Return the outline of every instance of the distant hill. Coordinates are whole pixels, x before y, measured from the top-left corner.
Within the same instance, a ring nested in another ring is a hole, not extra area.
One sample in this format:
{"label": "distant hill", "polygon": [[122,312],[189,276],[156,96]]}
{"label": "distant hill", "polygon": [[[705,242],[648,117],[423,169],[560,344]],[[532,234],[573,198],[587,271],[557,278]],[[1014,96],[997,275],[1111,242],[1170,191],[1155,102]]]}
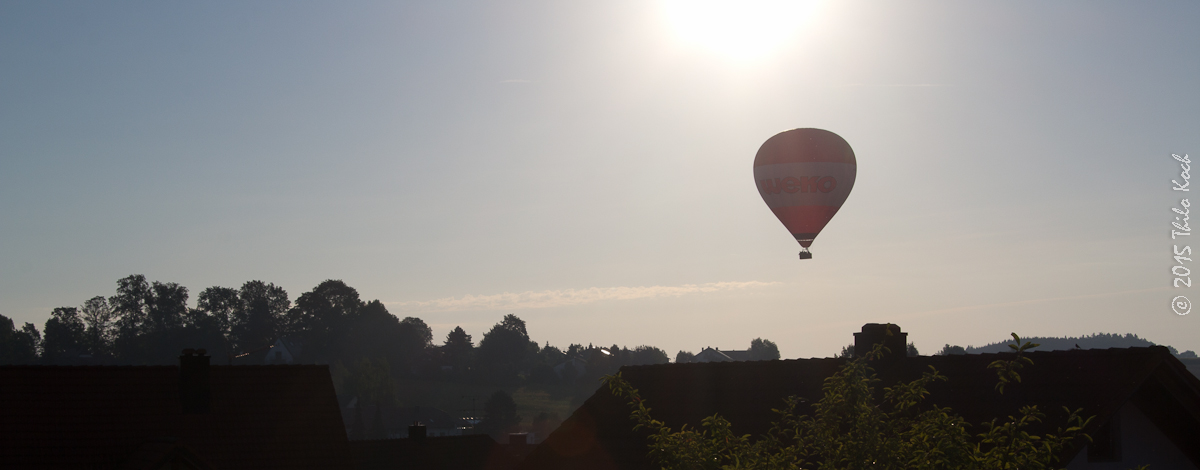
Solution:
{"label": "distant hill", "polygon": [[[1052,350],[1067,350],[1074,349],[1077,345],[1081,349],[1096,349],[1142,347],[1152,346],[1157,344],[1133,334],[1119,334],[1100,333],[1081,337],[1034,337],[1022,338],[1022,342],[1027,341],[1040,345],[1035,350],[1047,351]],[[1011,338],[1006,340],[993,343],[978,347],[969,346],[964,349],[969,354],[1007,352],[1012,350],[1007,346],[1012,343]],[[1167,347],[1172,354],[1182,357],[1197,357],[1193,351],[1186,351],[1181,353],[1171,346],[1163,345]]]}

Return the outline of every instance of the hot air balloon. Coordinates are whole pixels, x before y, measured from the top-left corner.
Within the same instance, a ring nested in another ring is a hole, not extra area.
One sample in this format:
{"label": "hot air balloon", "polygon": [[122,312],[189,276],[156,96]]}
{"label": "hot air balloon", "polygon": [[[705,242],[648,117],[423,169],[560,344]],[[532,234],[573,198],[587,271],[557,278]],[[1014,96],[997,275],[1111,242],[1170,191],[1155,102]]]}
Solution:
{"label": "hot air balloon", "polygon": [[754,178],[760,194],[768,206],[801,246],[800,259],[809,259],[813,256],[808,249],[816,237],[837,212],[850,193],[856,177],[856,161],[853,151],[847,142],[838,135],[822,129],[802,128],[779,133],[767,140],[758,150],[754,163]]}

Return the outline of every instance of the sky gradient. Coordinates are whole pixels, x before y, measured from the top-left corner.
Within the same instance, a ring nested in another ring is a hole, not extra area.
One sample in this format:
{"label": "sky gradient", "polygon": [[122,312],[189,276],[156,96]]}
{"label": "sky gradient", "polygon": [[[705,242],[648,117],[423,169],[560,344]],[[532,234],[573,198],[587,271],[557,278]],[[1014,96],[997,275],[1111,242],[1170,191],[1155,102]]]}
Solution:
{"label": "sky gradient", "polygon": [[[757,336],[776,341],[785,358],[835,355],[864,322],[898,322],[925,355],[947,344],[980,345],[1007,337],[1134,333],[1157,343],[1200,351],[1200,312],[1178,317],[1169,307],[1176,294],[1200,298],[1200,288],[1172,288],[1170,224],[1182,193],[1170,189],[1180,170],[1170,154],[1200,154],[1200,3],[1040,2],[815,2],[788,10],[749,11],[742,20],[783,31],[736,48],[722,47],[738,37],[681,30],[678,10],[660,2],[7,2],[0,7],[0,314],[41,327],[51,309],[114,293],[116,279],[135,273],[187,286],[194,297],[209,285],[236,287],[253,278],[282,285],[293,299],[326,279],[340,279],[401,317],[417,315],[433,327],[437,343],[457,324],[477,339],[507,312],[527,320],[531,338],[542,343],[650,344],[667,350],[744,349]],[[858,157],[857,182],[845,205],[812,245],[813,260],[797,261],[798,246],[757,195],[750,165],[760,144],[775,133],[797,127],[825,128],[847,139]],[[796,21],[780,26],[781,11]]]}

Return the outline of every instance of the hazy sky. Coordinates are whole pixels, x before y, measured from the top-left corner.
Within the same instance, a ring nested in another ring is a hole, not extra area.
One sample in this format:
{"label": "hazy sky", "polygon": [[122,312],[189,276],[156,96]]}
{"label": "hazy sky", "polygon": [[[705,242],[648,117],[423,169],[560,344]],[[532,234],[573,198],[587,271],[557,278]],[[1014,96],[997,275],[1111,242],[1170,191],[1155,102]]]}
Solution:
{"label": "hazy sky", "polygon": [[[946,344],[979,345],[1008,336],[1131,333],[1182,349],[1200,350],[1200,311],[1179,317],[1169,307],[1176,294],[1200,298],[1200,287],[1172,288],[1172,246],[1170,221],[1183,193],[1170,190],[1180,170],[1171,153],[1200,157],[1200,2],[1070,2],[838,1],[707,10],[694,4],[608,0],[591,2],[2,2],[0,11],[0,315],[41,326],[51,309],[114,293],[116,279],[135,273],[188,286],[191,292],[258,279],[282,285],[294,298],[326,279],[341,279],[400,316],[419,316],[432,326],[438,343],[457,324],[478,338],[507,312],[519,315],[539,343],[652,344],[667,350],[744,349],[756,336],[774,340],[785,357],[832,356],[867,322],[895,322],[926,355]],[[812,245],[814,259],[799,261],[797,244],[762,202],[751,176],[758,145],[779,131],[799,127],[824,128],[845,137],[857,154],[859,177],[847,203]]]}

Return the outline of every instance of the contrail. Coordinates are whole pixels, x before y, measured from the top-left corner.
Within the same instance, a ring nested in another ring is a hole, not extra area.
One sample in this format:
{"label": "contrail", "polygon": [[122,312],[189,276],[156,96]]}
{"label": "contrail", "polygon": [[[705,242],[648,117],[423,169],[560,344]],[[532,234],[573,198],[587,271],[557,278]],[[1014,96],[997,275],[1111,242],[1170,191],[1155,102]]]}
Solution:
{"label": "contrail", "polygon": [[629,300],[664,297],[678,297],[691,294],[744,289],[781,284],[776,282],[744,281],[746,282],[719,282],[673,286],[599,287],[576,289],[533,291],[487,295],[467,295],[459,297],[449,297],[425,301],[384,302],[388,307],[408,311],[512,310],[557,307],[586,304],[610,300]]}

